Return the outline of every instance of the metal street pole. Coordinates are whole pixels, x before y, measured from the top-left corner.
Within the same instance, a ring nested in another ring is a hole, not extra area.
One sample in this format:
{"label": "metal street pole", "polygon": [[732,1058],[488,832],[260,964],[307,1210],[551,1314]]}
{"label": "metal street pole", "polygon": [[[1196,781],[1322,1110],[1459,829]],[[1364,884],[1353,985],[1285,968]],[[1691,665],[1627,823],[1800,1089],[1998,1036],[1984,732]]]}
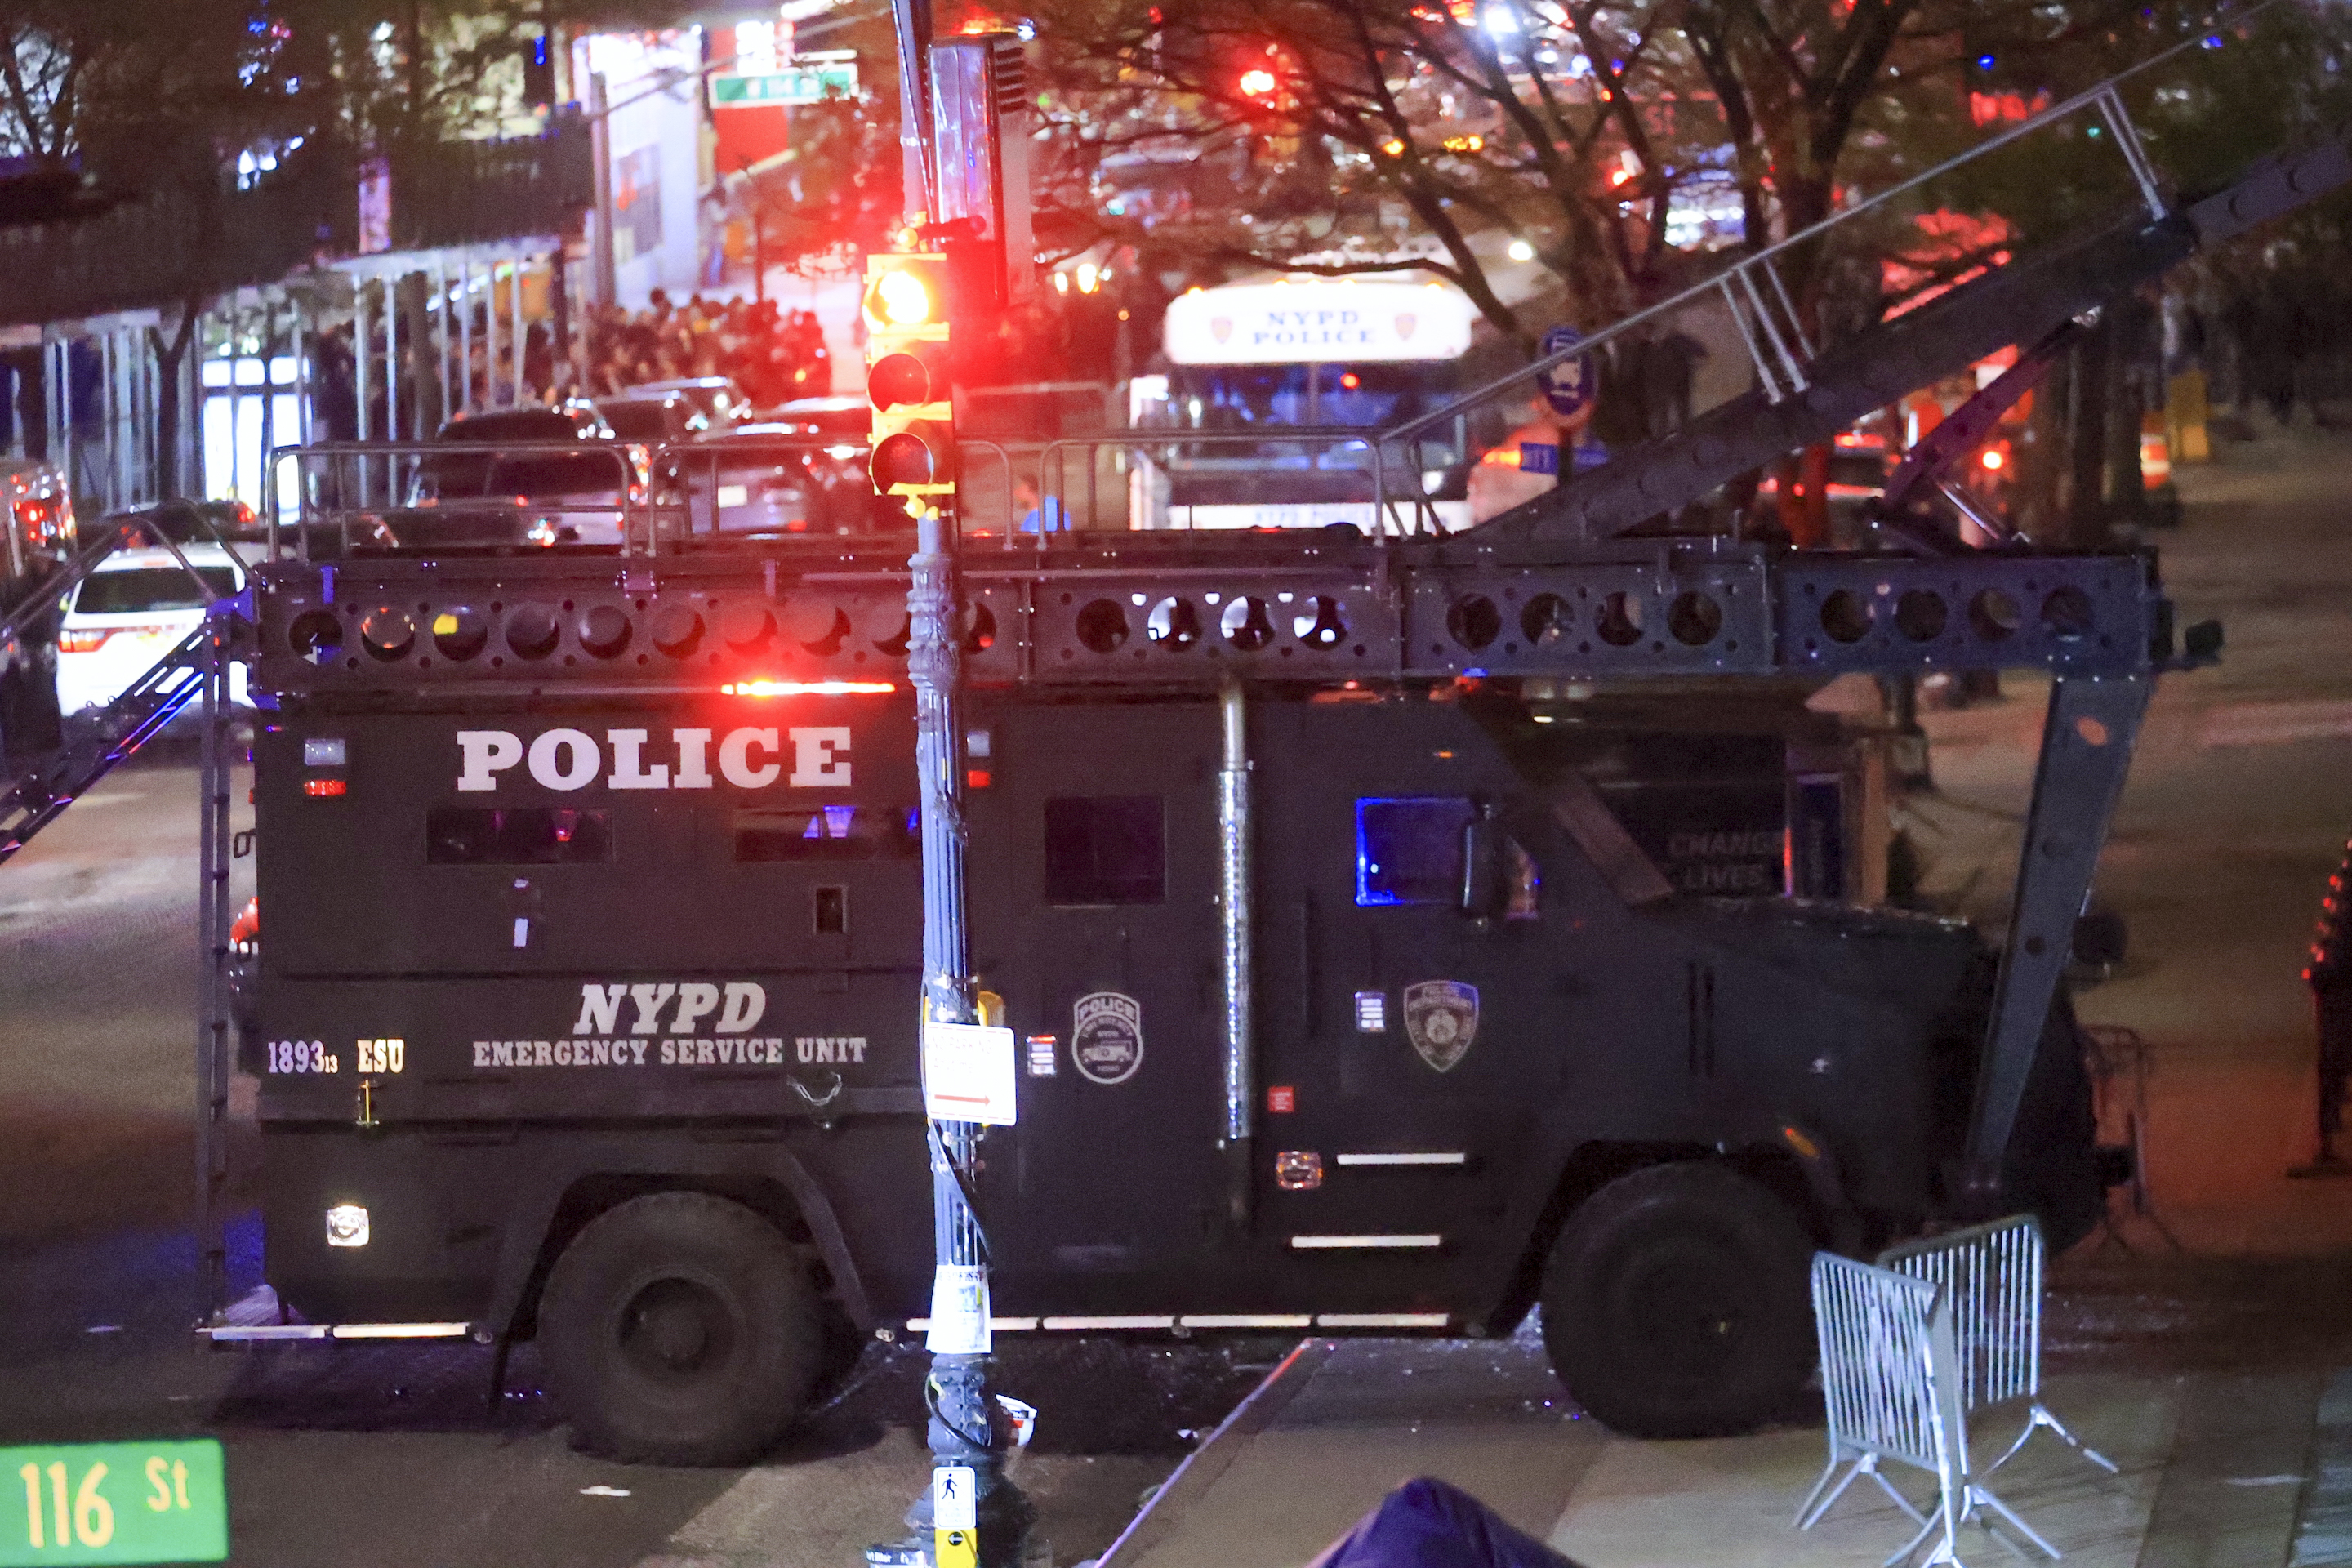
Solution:
{"label": "metal street pole", "polygon": [[[927,1561],[940,1568],[1018,1564],[1031,1517],[1029,1503],[1003,1474],[1007,1428],[985,1379],[992,1348],[986,1245],[971,1197],[981,1127],[969,1121],[940,1121],[927,1126],[934,1205],[935,1272],[927,1344],[932,1363],[925,1384],[934,1484],[908,1516]],[[979,1021],[969,971],[960,691],[961,652],[956,570],[957,522],[952,507],[925,510],[918,521],[918,549],[910,563],[908,669],[916,698],[923,887],[923,1017],[928,1023],[967,1024]],[[869,1563],[916,1562],[902,1547],[870,1550]]]}
{"label": "metal street pole", "polygon": [[[925,1384],[933,1482],[907,1516],[914,1539],[866,1550],[869,1565],[926,1563],[934,1568],[1018,1568],[1033,1510],[1003,1472],[1008,1427],[986,1383],[992,1344],[986,1245],[971,1198],[981,1127],[967,1121],[929,1121],[926,1128],[934,1209],[935,1272],[927,1342],[931,1363]],[[957,509],[951,494],[917,506],[918,549],[910,560],[908,674],[915,695],[923,894],[923,1025],[978,1023],[966,921]],[[929,106],[925,77],[931,25],[929,0],[892,0],[899,47],[906,206],[932,214]]]}

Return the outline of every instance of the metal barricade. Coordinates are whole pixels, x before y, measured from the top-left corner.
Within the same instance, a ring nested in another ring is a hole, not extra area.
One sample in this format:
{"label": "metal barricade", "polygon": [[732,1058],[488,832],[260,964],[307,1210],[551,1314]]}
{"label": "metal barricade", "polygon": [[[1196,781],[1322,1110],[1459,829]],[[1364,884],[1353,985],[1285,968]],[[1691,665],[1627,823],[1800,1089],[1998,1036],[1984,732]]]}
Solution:
{"label": "metal barricade", "polygon": [[[1991,1512],[2055,1561],[2059,1552],[1970,1475],[1961,1379],[1954,1332],[1952,1291],[1937,1282],[1823,1252],[1815,1256],[1811,1278],[1830,1437],[1829,1462],[1796,1513],[1795,1527],[1810,1530],[1861,1475],[1868,1475],[1920,1528],[1885,1563],[1885,1568],[1906,1562],[1933,1537],[1936,1543],[1923,1568],[1959,1563],[1958,1527]],[[1937,1479],[1937,1506],[1924,1516],[1887,1479],[1880,1466],[1887,1460],[1926,1471]]]}
{"label": "metal barricade", "polygon": [[2042,1404],[2040,1388],[2042,1310],[2046,1248],[2037,1219],[2021,1215],[1899,1245],[1880,1254],[1879,1266],[1943,1287],[1951,1299],[1957,1340],[1958,1384],[1964,1408],[1971,1413],[2021,1398],[2032,1401],[2027,1424],[2006,1451],[1983,1472],[1989,1475],[2017,1454],[2036,1429],[2048,1429],[2092,1463],[2113,1474],[2117,1466],[2084,1444]]}

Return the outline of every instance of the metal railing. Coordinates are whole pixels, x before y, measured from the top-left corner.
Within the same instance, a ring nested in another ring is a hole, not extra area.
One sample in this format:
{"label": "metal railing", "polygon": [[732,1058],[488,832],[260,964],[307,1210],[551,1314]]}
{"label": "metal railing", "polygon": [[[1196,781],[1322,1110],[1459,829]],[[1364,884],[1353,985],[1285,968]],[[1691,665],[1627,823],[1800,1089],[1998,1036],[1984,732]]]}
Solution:
{"label": "metal railing", "polygon": [[[278,447],[269,457],[264,513],[270,556],[281,555],[282,465],[294,464],[297,512],[294,558],[308,563],[312,541],[320,531],[333,531],[344,555],[354,549],[353,524],[360,525],[366,545],[413,549],[551,546],[569,542],[613,542],[628,551],[642,520],[649,552],[659,522],[676,515],[652,494],[659,448],[614,441],[494,442],[334,442]],[[547,498],[500,495],[487,489],[499,461],[526,462],[541,459],[580,459],[611,464],[615,481],[610,500],[601,492],[565,491]],[[432,479],[426,465],[437,458],[482,460],[481,492],[447,496],[421,493]],[[612,540],[565,539],[556,519],[612,519]],[[512,537],[499,537],[493,525],[478,537],[464,537],[467,525],[497,524],[513,521]],[[432,524],[450,524],[437,540]]]}
{"label": "metal railing", "polygon": [[[1148,485],[1161,474],[1171,479],[1258,479],[1276,486],[1285,476],[1344,474],[1358,477],[1368,493],[1363,498],[1318,498],[1296,504],[1364,509],[1367,531],[1378,540],[1444,531],[1432,499],[1418,482],[1423,468],[1409,451],[1402,463],[1394,459],[1391,439],[1378,432],[1347,427],[1291,426],[1240,433],[1181,430],[1130,430],[1052,440],[1037,455],[1038,493],[1062,502],[1066,512],[1080,510],[1064,485],[1077,455],[1084,454],[1084,516],[1096,521],[1101,516],[1102,455],[1142,456],[1143,465],[1118,464],[1130,492],[1126,503],[1130,527],[1149,527],[1139,517],[1158,504],[1141,502],[1132,494],[1139,476]],[[1230,451],[1239,455],[1260,455],[1268,447],[1297,449],[1304,462],[1226,470],[1185,470],[1184,461]],[[1391,471],[1407,474],[1414,480],[1407,495],[1391,491]],[[1206,531],[1190,520],[1173,531]],[[1170,508],[1226,503],[1169,501]],[[1290,500],[1278,494],[1266,496],[1267,503],[1286,503]],[[1349,460],[1334,465],[1324,460],[1344,452]],[[1447,467],[1464,466],[1457,457]]]}
{"label": "metal railing", "polygon": [[[649,444],[614,441],[545,442],[336,442],[279,447],[271,453],[271,474],[290,462],[296,473],[296,521],[284,518],[279,483],[268,484],[265,512],[273,558],[284,552],[278,532],[299,522],[294,559],[309,562],[311,541],[323,531],[338,539],[342,555],[356,546],[409,551],[610,544],[627,556],[651,555],[744,535],[769,537],[780,532],[867,535],[912,528],[911,520],[893,515],[900,503],[873,494],[863,468],[863,445],[854,476],[809,476],[793,488],[830,503],[830,526],[730,529],[724,525],[721,476],[732,466],[807,458],[839,462],[843,441],[803,437],[730,437],[720,440]],[[603,492],[506,497],[496,492],[425,497],[432,463],[443,458],[484,461],[486,486],[497,462],[590,457],[613,463],[616,484],[610,500]],[[1013,457],[999,442],[966,439],[958,443],[960,453],[992,460],[1008,513],[1014,487]],[[610,520],[611,538],[564,537],[571,518]],[[465,535],[462,524],[509,518],[515,526]],[[446,520],[459,524],[439,538],[436,524]],[[534,534],[534,521],[552,525]]]}

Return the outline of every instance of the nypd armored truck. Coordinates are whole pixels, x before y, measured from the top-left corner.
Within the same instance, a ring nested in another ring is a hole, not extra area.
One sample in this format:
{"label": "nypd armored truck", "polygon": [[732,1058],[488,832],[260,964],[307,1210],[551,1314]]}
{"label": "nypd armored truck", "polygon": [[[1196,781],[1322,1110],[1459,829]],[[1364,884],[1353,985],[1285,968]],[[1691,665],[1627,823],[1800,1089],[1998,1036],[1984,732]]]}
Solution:
{"label": "nypd armored truck", "polygon": [[[2130,555],[1952,560],[1795,555],[1724,542],[1643,542],[1515,562],[1447,540],[1087,534],[967,560],[964,776],[975,967],[1022,1043],[1018,1124],[988,1131],[975,1196],[989,1226],[998,1332],[1507,1334],[1535,1304],[1567,1386],[1600,1419],[1643,1436],[1736,1431],[1778,1408],[1810,1370],[1806,1259],[1816,1245],[1862,1248],[1939,1217],[2031,1208],[2060,1247],[2085,1233],[2102,1202],[2086,1091],[2056,969],[2168,622],[2148,561]],[[919,903],[903,540],[672,542],[657,553],[382,554],[265,567],[248,621],[217,620],[268,701],[253,746],[263,940],[236,1066],[257,1077],[267,1274],[278,1310],[222,1314],[218,1337],[537,1339],[554,1394],[594,1447],[646,1460],[740,1460],[769,1444],[859,1340],[920,1329],[929,1280],[929,1173],[916,1051]],[[1669,844],[1619,776],[1626,736],[1589,697],[1667,679],[1692,700],[1921,660],[2034,665],[2061,674],[2044,787],[2083,805],[2038,813],[2008,966],[1964,924],[1828,900],[1685,893],[1659,868]]]}

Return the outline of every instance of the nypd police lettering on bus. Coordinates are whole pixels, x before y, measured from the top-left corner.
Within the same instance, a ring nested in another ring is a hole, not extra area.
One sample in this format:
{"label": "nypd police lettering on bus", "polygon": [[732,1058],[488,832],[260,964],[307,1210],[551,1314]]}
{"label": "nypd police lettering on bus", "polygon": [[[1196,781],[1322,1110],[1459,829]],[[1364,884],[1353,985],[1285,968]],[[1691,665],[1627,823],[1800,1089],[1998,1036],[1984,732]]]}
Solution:
{"label": "nypd police lettering on bus", "polygon": [[571,793],[600,781],[612,790],[708,789],[719,781],[741,789],[762,789],[782,782],[789,788],[845,789],[852,785],[851,730],[843,726],[746,727],[721,732],[709,728],[677,728],[658,740],[646,729],[611,728],[598,736],[576,728],[551,728],[526,740],[515,731],[485,729],[456,732],[461,763],[455,788],[461,793],[497,791],[502,775],[521,764],[533,783],[548,790]]}

